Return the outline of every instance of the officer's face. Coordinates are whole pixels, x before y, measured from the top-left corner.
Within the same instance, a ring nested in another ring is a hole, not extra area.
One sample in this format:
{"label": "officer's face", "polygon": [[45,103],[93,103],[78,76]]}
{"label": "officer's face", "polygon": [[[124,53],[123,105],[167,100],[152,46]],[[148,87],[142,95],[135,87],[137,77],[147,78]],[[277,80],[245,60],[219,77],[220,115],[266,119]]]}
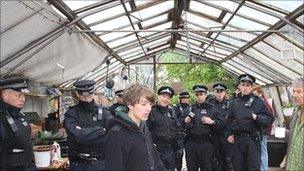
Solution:
{"label": "officer's face", "polygon": [[214,90],[214,94],[217,101],[222,102],[223,101],[225,96],[226,96],[226,91],[222,90]]}
{"label": "officer's face", "polygon": [[292,92],[292,98],[295,105],[300,106],[304,106],[304,87],[300,85],[295,85],[297,86],[293,87]]}
{"label": "officer's face", "polygon": [[129,110],[128,114],[134,122],[138,123],[142,121],[146,121],[147,120],[149,115],[151,111],[151,109],[152,103],[150,101],[143,97],[141,97],[138,103],[137,102],[134,106],[128,105]]}
{"label": "officer's face", "polygon": [[248,82],[244,81],[246,82],[241,82],[239,86],[240,90],[242,95],[247,95],[252,92],[252,84],[249,82]]}
{"label": "officer's face", "polygon": [[77,92],[78,99],[81,101],[87,102],[91,102],[93,99],[93,94],[91,95],[85,96],[81,95]]}
{"label": "officer's face", "polygon": [[196,102],[199,103],[203,103],[205,101],[206,97],[206,93],[202,92],[196,92],[195,97],[196,95]]}
{"label": "officer's face", "polygon": [[190,104],[190,98],[180,98],[180,103],[186,104]]}
{"label": "officer's face", "polygon": [[158,103],[157,101],[158,105],[165,107],[168,106],[171,99],[171,96],[169,94],[165,93],[164,94],[160,94],[158,97]]}
{"label": "officer's face", "polygon": [[21,109],[24,106],[25,102],[25,97],[23,93],[19,91],[17,91],[10,89],[6,89],[5,91],[4,89],[2,93],[3,101],[10,105]]}

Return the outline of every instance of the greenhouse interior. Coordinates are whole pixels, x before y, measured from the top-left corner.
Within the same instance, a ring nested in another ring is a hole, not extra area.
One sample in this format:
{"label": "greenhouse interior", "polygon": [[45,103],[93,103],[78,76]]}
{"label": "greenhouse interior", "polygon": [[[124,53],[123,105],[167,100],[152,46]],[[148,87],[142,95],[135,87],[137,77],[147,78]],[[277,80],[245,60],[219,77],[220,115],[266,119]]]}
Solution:
{"label": "greenhouse interior", "polygon": [[[36,153],[34,148],[37,170],[50,169],[67,170],[74,163],[69,161],[67,137],[64,127],[65,115],[76,102],[75,83],[81,80],[91,80],[95,81],[94,94],[94,101],[106,108],[116,103],[116,91],[123,90],[136,83],[148,86],[157,97],[162,86],[171,86],[174,90],[169,103],[173,107],[179,103],[179,94],[184,91],[189,92],[190,100],[194,105],[197,92],[193,90],[193,85],[204,85],[209,89],[204,92],[209,96],[214,96],[213,90],[215,82],[227,84],[227,94],[232,97],[242,73],[255,77],[255,83],[261,86],[267,97],[271,100],[274,119],[271,132],[268,138],[268,170],[285,170],[280,165],[285,155],[288,145],[286,137],[275,137],[276,128],[288,128],[297,107],[293,102],[292,86],[293,80],[304,78],[304,2],[300,0],[101,0],[97,1],[93,0],[1,0],[1,39],[0,80],[23,77],[28,79],[28,92],[24,94],[26,98],[22,111],[31,124],[31,138],[34,145],[49,145],[56,141],[61,145],[61,158],[59,164],[49,160],[47,166],[37,165]],[[186,159],[184,154],[182,170],[189,170],[186,151]],[[0,169],[5,167],[0,153]],[[5,141],[5,133],[0,142],[2,149]],[[302,146],[299,147],[303,155],[304,147],[302,139]],[[201,163],[200,170],[204,168]]]}

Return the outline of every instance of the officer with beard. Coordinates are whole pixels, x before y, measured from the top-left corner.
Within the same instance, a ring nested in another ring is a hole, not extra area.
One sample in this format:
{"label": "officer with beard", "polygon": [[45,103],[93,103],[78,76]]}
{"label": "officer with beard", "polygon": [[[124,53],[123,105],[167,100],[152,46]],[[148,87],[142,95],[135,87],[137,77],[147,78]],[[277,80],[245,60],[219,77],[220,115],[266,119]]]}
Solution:
{"label": "officer with beard", "polygon": [[[232,170],[232,164],[231,157],[232,149],[232,145],[226,141],[225,137],[226,127],[221,128],[223,129],[219,129],[213,132],[214,134],[214,145],[216,146],[215,151],[215,156],[217,160],[218,164],[217,165],[218,170],[226,170],[224,171]],[[229,111],[228,112],[229,102],[227,92],[227,87],[225,84],[221,83],[217,83],[213,85],[213,88],[214,98],[210,99],[209,103],[213,104],[214,108],[218,111],[219,111],[219,117],[223,118],[227,118]]]}
{"label": "officer with beard", "polygon": [[[190,97],[189,93],[190,92],[184,91],[179,94],[180,103],[175,106],[174,109],[178,118],[180,122],[182,117],[182,116],[186,116],[191,112],[191,108]],[[184,154],[183,150],[182,150],[178,152],[176,156],[176,160],[177,170],[180,171],[182,167],[182,164],[183,152]],[[181,134],[184,139],[186,134],[186,130],[182,130]]]}
{"label": "officer with beard", "polygon": [[261,156],[261,133],[262,127],[266,127],[272,124],[274,118],[270,112],[265,105],[262,99],[253,95],[252,90],[255,79],[254,77],[248,74],[243,74],[239,76],[239,83],[240,93],[236,98],[232,100],[229,106],[228,122],[227,129],[227,141],[233,145],[233,164],[234,170],[238,171],[249,170],[260,170]]}
{"label": "officer with beard", "polygon": [[169,170],[174,170],[176,167],[176,155],[183,147],[183,139],[181,134],[181,126],[173,108],[169,107],[169,103],[174,94],[174,90],[168,86],[163,86],[157,91],[158,99],[157,104],[152,107],[152,110],[147,121],[147,125],[151,132],[153,140],[157,147],[157,150],[160,155],[160,157],[165,166]]}
{"label": "officer with beard", "polygon": [[21,112],[21,110],[25,103],[25,97],[24,93],[28,92],[27,88],[29,79],[20,78],[16,79],[12,79],[0,80],[0,171],[32,171],[37,170],[35,165],[31,139],[31,129],[29,124],[25,118],[25,114]]}
{"label": "officer with beard", "polygon": [[196,85],[192,87],[196,96],[196,103],[192,107],[191,112],[187,115],[182,117],[183,121],[182,124],[184,129],[187,129],[186,141],[185,146],[186,157],[187,169],[190,171],[197,171],[199,167],[201,171],[202,170],[207,171],[212,171],[212,165],[214,149],[212,142],[211,136],[212,130],[222,127],[224,123],[223,120],[218,117],[219,116],[218,111],[214,109],[213,105],[206,102],[207,90],[209,89],[203,85]]}
{"label": "officer with beard", "polygon": [[64,122],[64,127],[67,133],[68,137],[68,143],[69,151],[68,156],[70,161],[70,165],[69,170],[104,170],[104,150],[103,145],[106,131],[105,128],[106,123],[112,116],[107,109],[96,104],[93,98],[94,88],[95,82],[92,80],[82,80],[73,84],[76,88],[76,94],[79,102],[76,106],[72,107],[66,112]]}

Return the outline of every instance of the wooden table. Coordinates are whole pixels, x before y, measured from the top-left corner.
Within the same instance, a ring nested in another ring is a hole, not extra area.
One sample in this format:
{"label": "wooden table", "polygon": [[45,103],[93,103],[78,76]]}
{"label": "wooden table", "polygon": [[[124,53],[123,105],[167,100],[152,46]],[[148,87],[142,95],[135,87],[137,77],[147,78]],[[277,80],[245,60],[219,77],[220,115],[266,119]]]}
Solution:
{"label": "wooden table", "polygon": [[60,170],[64,169],[69,160],[67,159],[69,158],[62,158],[60,162],[55,164],[53,164],[47,167],[38,167],[38,170]]}

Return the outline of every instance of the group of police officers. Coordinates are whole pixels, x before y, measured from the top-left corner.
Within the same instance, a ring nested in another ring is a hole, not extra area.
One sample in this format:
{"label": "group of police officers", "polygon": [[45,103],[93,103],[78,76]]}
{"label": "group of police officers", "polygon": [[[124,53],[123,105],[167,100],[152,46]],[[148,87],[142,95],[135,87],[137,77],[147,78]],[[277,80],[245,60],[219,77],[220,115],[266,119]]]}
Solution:
{"label": "group of police officers", "polygon": [[[208,88],[203,85],[196,85],[192,87],[195,94],[195,104],[190,104],[190,96],[188,92],[183,92],[179,94],[180,103],[173,107],[168,104],[175,93],[171,87],[163,86],[157,91],[158,97],[157,103],[153,107],[146,123],[152,135],[153,142],[161,160],[168,170],[182,170],[182,159],[185,151],[186,164],[188,171],[207,170],[260,170],[261,147],[260,146],[262,129],[272,124],[274,118],[261,99],[253,95],[251,91],[256,78],[248,74],[241,74],[239,78],[238,86],[240,93],[228,100],[226,84],[218,83],[213,85],[214,97],[208,98]],[[76,93],[79,103],[68,110],[65,115],[64,125],[68,138],[70,170],[104,170],[104,148],[103,143],[107,132],[106,123],[115,113],[115,107],[122,105],[120,101],[109,109],[97,104],[93,98],[95,81],[83,80],[75,83]],[[27,87],[27,80],[23,79],[0,81],[1,98],[0,103],[0,114],[1,118],[0,127],[0,170],[35,170],[30,142],[30,128],[20,111],[23,105],[13,104],[12,99],[24,98],[21,90]],[[121,97],[123,91],[118,91],[117,96]],[[7,99],[6,94],[11,97]]]}

